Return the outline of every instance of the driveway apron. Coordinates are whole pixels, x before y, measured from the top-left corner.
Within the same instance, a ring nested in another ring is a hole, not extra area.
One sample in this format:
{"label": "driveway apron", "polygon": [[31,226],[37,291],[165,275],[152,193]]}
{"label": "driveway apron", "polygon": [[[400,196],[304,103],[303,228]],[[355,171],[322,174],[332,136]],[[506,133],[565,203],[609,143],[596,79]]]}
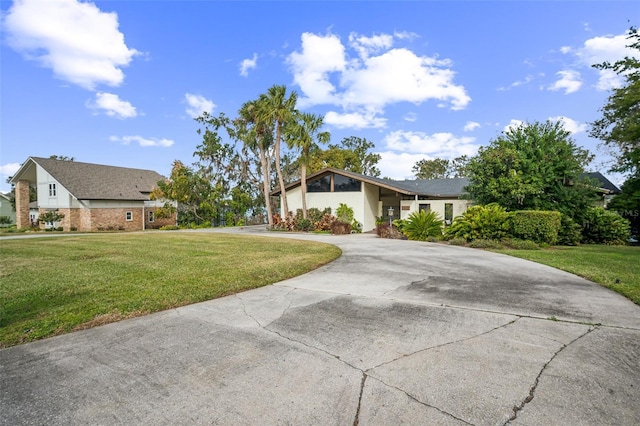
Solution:
{"label": "driveway apron", "polygon": [[439,244],[382,239],[370,234],[340,236],[268,233],[253,227],[224,230],[242,234],[314,240],[338,245],[344,253],[339,259],[308,274],[247,292],[27,344],[0,350],[0,425],[42,424],[51,425],[121,424],[320,425],[522,425],[581,424],[640,425],[640,307],[620,295],[571,274],[523,260],[489,252]]}

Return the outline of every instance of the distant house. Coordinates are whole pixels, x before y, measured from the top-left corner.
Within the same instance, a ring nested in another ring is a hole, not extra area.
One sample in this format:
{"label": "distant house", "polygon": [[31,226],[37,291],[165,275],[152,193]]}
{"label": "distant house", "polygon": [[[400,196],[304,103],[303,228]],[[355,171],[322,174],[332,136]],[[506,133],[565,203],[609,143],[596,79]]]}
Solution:
{"label": "distant house", "polygon": [[[344,203],[354,210],[354,218],[362,224],[364,232],[374,229],[377,217],[396,219],[405,219],[412,213],[420,210],[435,211],[443,219],[449,223],[456,216],[461,215],[473,202],[464,198],[465,193],[464,188],[470,183],[467,178],[434,179],[428,180],[408,180],[398,181],[376,178],[332,168],[327,168],[307,176],[307,208],[323,209],[329,206],[334,213],[340,204]],[[302,181],[298,180],[285,187],[289,210],[293,211],[302,208]],[[271,192],[271,196],[280,196],[280,189]]]}
{"label": "distant house", "polygon": [[614,195],[620,194],[621,190],[607,178],[599,172],[591,172],[587,173],[583,173],[580,178],[588,178],[592,180],[597,184],[598,188],[598,193],[600,194],[601,200],[600,200],[603,207],[606,207],[608,203]]}
{"label": "distant house", "polygon": [[[33,219],[37,222],[37,215],[53,210],[65,216],[58,225],[65,230],[91,231],[110,230],[141,230],[176,223],[176,214],[167,219],[156,218],[156,210],[164,205],[164,201],[150,200],[150,193],[164,177],[154,171],[36,157],[29,157],[11,179],[10,183],[15,185],[16,209],[16,220],[18,228],[31,227]],[[35,187],[37,191],[36,211],[29,204],[29,186]]]}
{"label": "distant house", "polygon": [[16,213],[12,204],[11,203],[11,198],[8,194],[0,193],[0,216],[10,217],[11,224],[16,224]]}

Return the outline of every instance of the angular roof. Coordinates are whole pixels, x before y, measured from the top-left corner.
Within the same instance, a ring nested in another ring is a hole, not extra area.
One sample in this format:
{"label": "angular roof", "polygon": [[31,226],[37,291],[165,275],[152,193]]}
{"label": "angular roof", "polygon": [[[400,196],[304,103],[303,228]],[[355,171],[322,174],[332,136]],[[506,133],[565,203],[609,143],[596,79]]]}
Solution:
{"label": "angular roof", "polygon": [[586,177],[598,181],[601,189],[607,190],[611,194],[617,194],[622,193],[620,189],[599,172],[591,172],[587,173],[582,173],[580,177]]}
{"label": "angular roof", "polygon": [[[420,180],[408,180],[396,181],[367,176],[361,174],[333,168],[326,168],[317,172],[307,176],[307,181],[315,179],[331,173],[335,173],[343,176],[352,178],[407,195],[417,195],[437,197],[458,197],[466,193],[464,188],[469,185],[469,178],[456,178]],[[284,188],[287,190],[300,186],[302,180],[298,180],[289,184]],[[280,195],[279,188],[271,192],[271,195]]]}
{"label": "angular roof", "polygon": [[36,164],[40,166],[73,195],[76,199],[93,200],[148,200],[150,191],[157,186],[157,182],[166,179],[161,174],[151,170],[136,169],[46,158],[30,157],[10,181],[14,183],[18,181],[22,175],[33,176],[34,172],[29,170]]}

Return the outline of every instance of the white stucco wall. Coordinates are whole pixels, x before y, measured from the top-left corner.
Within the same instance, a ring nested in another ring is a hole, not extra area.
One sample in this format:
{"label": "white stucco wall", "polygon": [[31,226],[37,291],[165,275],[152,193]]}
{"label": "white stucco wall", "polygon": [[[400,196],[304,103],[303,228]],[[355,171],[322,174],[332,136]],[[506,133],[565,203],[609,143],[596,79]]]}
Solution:
{"label": "white stucco wall", "polygon": [[[317,208],[321,210],[330,207],[333,215],[335,215],[337,209],[342,202],[354,210],[354,219],[363,224],[363,230],[367,231],[375,228],[375,219],[378,207],[378,196],[377,187],[372,185],[364,184],[364,191],[355,192],[307,192],[307,208]],[[287,191],[287,201],[289,210],[293,212],[302,208],[301,188],[297,187]]]}
{"label": "white stucco wall", "polygon": [[[453,218],[454,218],[462,214],[473,203],[469,200],[451,199],[432,199],[428,200],[401,200],[401,219],[405,219],[412,213],[418,211],[420,204],[429,204],[431,210],[435,212],[444,220],[445,216],[445,204],[449,203],[453,204]],[[409,206],[410,210],[402,210],[402,206]]]}

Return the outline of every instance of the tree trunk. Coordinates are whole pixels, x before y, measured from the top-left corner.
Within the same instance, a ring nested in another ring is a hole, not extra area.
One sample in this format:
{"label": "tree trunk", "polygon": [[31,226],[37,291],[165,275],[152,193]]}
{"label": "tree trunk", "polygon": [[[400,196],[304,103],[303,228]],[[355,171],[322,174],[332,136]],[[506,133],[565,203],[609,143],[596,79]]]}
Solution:
{"label": "tree trunk", "polygon": [[265,206],[267,213],[268,223],[269,229],[273,229],[273,220],[272,209],[270,199],[270,187],[269,183],[270,179],[270,172],[267,161],[264,147],[260,145],[259,149],[261,166],[263,175],[263,191],[265,199]]}
{"label": "tree trunk", "polygon": [[275,150],[275,154],[276,170],[279,182],[280,187],[282,204],[283,210],[281,213],[281,217],[285,218],[289,212],[286,194],[284,182],[281,169],[280,160],[280,146],[281,130],[281,126],[278,122],[276,131]]}
{"label": "tree trunk", "polygon": [[307,210],[306,195],[307,191],[306,184],[306,165],[303,160],[301,166],[301,188],[302,204],[302,208],[303,218],[307,220]]}

